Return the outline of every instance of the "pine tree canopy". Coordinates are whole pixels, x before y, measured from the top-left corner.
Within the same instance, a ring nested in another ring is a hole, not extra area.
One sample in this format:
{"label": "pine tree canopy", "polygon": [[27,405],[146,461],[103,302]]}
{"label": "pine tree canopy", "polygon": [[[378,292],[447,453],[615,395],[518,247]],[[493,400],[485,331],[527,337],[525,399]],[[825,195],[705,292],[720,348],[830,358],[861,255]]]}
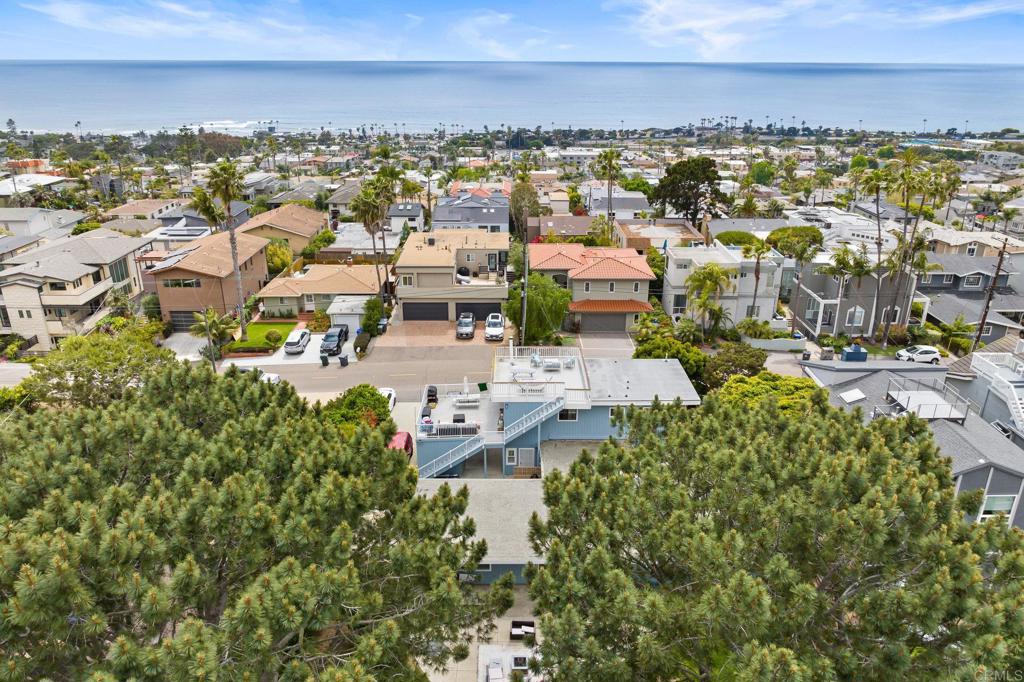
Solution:
{"label": "pine tree canopy", "polygon": [[957,498],[948,460],[940,455],[925,422],[913,417],[862,422],[861,416],[830,408],[818,392],[806,413],[796,420],[770,400],[752,404],[722,401],[714,393],[696,410],[665,404],[625,412],[626,440],[604,443],[595,455],[584,453],[566,473],[555,471],[544,480],[548,520],[532,519],[530,538],[547,563],[527,568],[543,635],[539,662],[548,682],[833,681],[862,682],[975,679],[984,664],[990,672],[1019,659],[1024,598],[1024,537],[999,517],[978,525],[965,522],[963,510],[981,504],[977,492]]}
{"label": "pine tree canopy", "polygon": [[384,447],[393,425],[373,431],[363,425],[347,440],[285,385],[270,385],[249,374],[214,375],[209,369],[172,365],[157,370],[112,404],[12,415],[0,428],[0,680],[187,681],[426,680],[420,666],[440,666],[467,653],[466,640],[475,630],[487,631],[512,600],[508,580],[487,592],[460,582],[458,571],[473,571],[487,550],[484,542],[473,539],[474,522],[463,517],[468,493],[443,489],[431,499],[416,495],[416,474],[403,453]]}

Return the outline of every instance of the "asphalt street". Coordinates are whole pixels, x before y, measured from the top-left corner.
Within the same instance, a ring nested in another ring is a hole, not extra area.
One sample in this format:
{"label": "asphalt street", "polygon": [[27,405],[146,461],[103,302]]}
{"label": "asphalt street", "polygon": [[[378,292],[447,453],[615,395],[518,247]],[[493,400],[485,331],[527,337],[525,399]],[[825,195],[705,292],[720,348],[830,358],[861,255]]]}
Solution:
{"label": "asphalt street", "polygon": [[298,393],[311,400],[327,400],[358,384],[367,383],[380,387],[390,387],[396,389],[398,402],[419,402],[424,385],[431,384],[460,383],[467,377],[472,383],[489,380],[494,347],[462,345],[439,347],[378,347],[357,364],[341,367],[336,357],[331,358],[329,366],[325,368],[320,363],[258,364],[263,371],[277,374],[294,386]]}

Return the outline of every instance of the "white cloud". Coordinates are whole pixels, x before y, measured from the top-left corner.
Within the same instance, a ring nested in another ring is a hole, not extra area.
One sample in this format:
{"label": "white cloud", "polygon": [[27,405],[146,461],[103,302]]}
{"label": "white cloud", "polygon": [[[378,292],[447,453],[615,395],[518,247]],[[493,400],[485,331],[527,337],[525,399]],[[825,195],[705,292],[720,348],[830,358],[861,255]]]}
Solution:
{"label": "white cloud", "polygon": [[735,54],[739,46],[761,39],[788,24],[796,23],[804,30],[818,30],[843,24],[861,24],[877,31],[891,27],[922,28],[1004,14],[1024,14],[1024,0],[982,0],[961,4],[945,0],[938,2],[919,0],[904,2],[893,0],[743,0],[727,4],[714,4],[698,0],[607,0],[602,9],[621,12],[630,31],[652,46],[661,47],[691,46],[704,58],[721,58]]}
{"label": "white cloud", "polygon": [[424,17],[416,14],[410,13],[404,13],[403,17],[404,16],[407,20],[406,24],[407,28],[412,28],[421,25],[424,21]]}
{"label": "white cloud", "polygon": [[[393,55],[382,51],[379,45],[386,45],[373,26],[351,22],[334,22],[330,29],[306,20],[301,11],[293,8],[284,13],[241,6],[236,10],[227,3],[211,4],[169,0],[131,1],[109,5],[89,0],[44,0],[40,2],[26,2],[20,6],[47,16],[57,23],[87,31],[154,40],[165,38],[212,40],[226,47],[227,54],[237,50],[248,56],[258,47],[260,56],[272,58],[347,59],[390,59]],[[193,47],[183,40],[181,49],[186,52]]]}
{"label": "white cloud", "polygon": [[514,23],[512,14],[498,12],[491,10],[485,10],[455,22],[450,31],[454,38],[486,56],[504,60],[514,60],[529,56],[532,49],[544,44],[547,40],[536,37],[540,34],[549,32],[536,27]]}

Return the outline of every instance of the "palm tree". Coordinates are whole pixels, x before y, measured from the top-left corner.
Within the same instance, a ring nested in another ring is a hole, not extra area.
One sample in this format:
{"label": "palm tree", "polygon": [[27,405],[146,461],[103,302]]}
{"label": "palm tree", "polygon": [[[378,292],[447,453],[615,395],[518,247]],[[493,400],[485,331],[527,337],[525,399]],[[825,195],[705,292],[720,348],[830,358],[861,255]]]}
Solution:
{"label": "palm tree", "polygon": [[763,212],[764,217],[774,219],[782,217],[784,210],[783,204],[773,197],[767,203]]}
{"label": "palm tree", "polygon": [[918,153],[915,149],[909,148],[888,164],[885,168],[889,174],[888,190],[898,193],[902,198],[905,213],[903,223],[903,236],[906,237],[910,213],[910,202],[913,195],[917,193],[920,187],[920,177],[918,173],[919,158]]}
{"label": "palm tree", "polygon": [[818,168],[820,169],[815,170],[814,177],[814,186],[822,190],[821,199],[824,202],[824,190],[831,187],[833,178],[832,174],[827,171],[828,170]]}
{"label": "palm tree", "polygon": [[708,263],[695,269],[686,280],[688,292],[697,297],[696,309],[701,310],[702,326],[707,331],[706,323],[709,311],[708,304],[712,303],[717,304],[722,293],[726,290],[734,288],[731,271],[716,263]]}
{"label": "palm tree", "polygon": [[1009,223],[1020,214],[1020,209],[1014,208],[1004,208],[1000,214],[1004,221],[1004,234],[1009,234]]}
{"label": "palm tree", "polygon": [[958,337],[967,337],[975,332],[975,326],[966,322],[963,315],[959,313],[952,323],[940,325],[941,334],[940,341],[947,349],[951,350],[950,345],[953,338]]}
{"label": "palm tree", "polygon": [[[242,341],[247,341],[247,322],[245,318],[245,302],[241,271],[239,266],[237,236],[231,210],[231,204],[244,194],[243,179],[244,175],[236,165],[229,161],[223,161],[211,170],[208,179],[208,194],[220,201],[221,220],[224,229],[228,230],[233,270],[236,284],[237,308]],[[208,220],[216,215],[212,213],[208,216],[200,212]],[[211,226],[218,222],[210,222]]]}
{"label": "palm tree", "polygon": [[838,289],[836,315],[834,326],[834,336],[838,336],[841,332],[842,327],[841,312],[843,295],[846,281],[850,273],[850,264],[852,253],[848,247],[844,245],[832,253],[832,261],[815,269],[817,273],[836,278],[838,282]]}
{"label": "palm tree", "polygon": [[872,335],[874,331],[875,319],[881,292],[881,273],[883,237],[880,210],[880,202],[881,194],[886,190],[888,178],[884,172],[878,169],[872,169],[863,179],[864,190],[869,194],[874,194],[875,200],[877,233],[875,238],[876,252],[875,275],[875,288],[870,321],[868,327],[868,335]]}
{"label": "palm tree", "polygon": [[791,308],[791,333],[795,334],[799,294],[800,287],[799,282],[805,265],[813,260],[820,248],[817,244],[808,240],[799,240],[795,239],[786,243],[782,248],[797,264],[797,277],[794,284],[793,301]]}
{"label": "palm tree", "polygon": [[867,169],[863,167],[857,167],[850,170],[848,173],[851,183],[852,193],[852,197],[849,208],[852,208],[854,204],[856,204],[858,197],[858,191],[865,177]]}
{"label": "palm tree", "polygon": [[757,299],[761,274],[761,263],[763,258],[772,253],[772,249],[768,244],[758,239],[756,242],[743,245],[742,252],[744,258],[749,258],[754,260],[754,287],[750,312],[745,317],[757,317]]}
{"label": "palm tree", "polygon": [[621,152],[617,149],[613,147],[604,150],[599,154],[592,167],[595,177],[606,180],[607,186],[607,214],[610,220],[613,218],[612,202],[612,190],[614,182],[619,176],[621,169],[619,162],[621,158]]}
{"label": "palm tree", "polygon": [[272,165],[271,172],[277,172],[276,155],[279,149],[277,141],[275,137],[272,134],[267,141],[267,145],[272,161]]}
{"label": "palm tree", "polygon": [[[386,216],[386,206],[382,207],[371,181],[364,185],[360,192],[350,203],[350,209],[357,220],[361,222],[367,232],[371,236],[371,240],[375,263],[379,263],[376,238],[376,225],[384,220]],[[378,285],[378,291],[383,304],[385,301],[385,293],[381,280],[379,266],[375,269]]]}
{"label": "palm tree", "polygon": [[758,214],[758,207],[753,195],[747,194],[742,202],[734,208],[732,213],[734,217],[741,218],[755,218]]}
{"label": "palm tree", "polygon": [[238,327],[238,323],[231,314],[226,313],[222,315],[218,314],[213,308],[208,307],[204,312],[193,312],[195,323],[188,329],[191,335],[201,338],[206,337],[208,344],[208,356],[215,372],[216,368],[215,358],[216,356],[215,349],[227,341]]}

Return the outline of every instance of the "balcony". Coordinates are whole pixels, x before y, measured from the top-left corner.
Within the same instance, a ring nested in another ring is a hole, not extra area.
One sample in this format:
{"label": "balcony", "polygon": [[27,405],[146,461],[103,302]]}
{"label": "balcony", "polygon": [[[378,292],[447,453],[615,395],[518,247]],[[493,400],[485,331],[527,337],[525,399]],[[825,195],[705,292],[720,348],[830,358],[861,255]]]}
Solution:
{"label": "balcony", "polygon": [[886,404],[875,406],[872,412],[873,417],[884,416],[896,417],[908,413],[913,413],[920,418],[927,420],[945,420],[956,421],[962,424],[966,418],[971,403],[941,380],[924,380],[905,377],[894,377],[889,380],[885,395]]}
{"label": "balcony", "polygon": [[564,400],[566,407],[581,409],[589,409],[591,405],[589,378],[583,357],[576,347],[513,347],[501,346],[496,349],[490,388],[493,400],[505,402],[544,402],[559,398]]}
{"label": "balcony", "polygon": [[[972,354],[971,365],[971,370],[990,379],[994,383],[998,384],[1003,382],[1024,387],[1024,360],[1016,354],[1006,353],[987,353],[983,351],[977,351]],[[1018,342],[1018,350],[1020,350],[1022,342]]]}

